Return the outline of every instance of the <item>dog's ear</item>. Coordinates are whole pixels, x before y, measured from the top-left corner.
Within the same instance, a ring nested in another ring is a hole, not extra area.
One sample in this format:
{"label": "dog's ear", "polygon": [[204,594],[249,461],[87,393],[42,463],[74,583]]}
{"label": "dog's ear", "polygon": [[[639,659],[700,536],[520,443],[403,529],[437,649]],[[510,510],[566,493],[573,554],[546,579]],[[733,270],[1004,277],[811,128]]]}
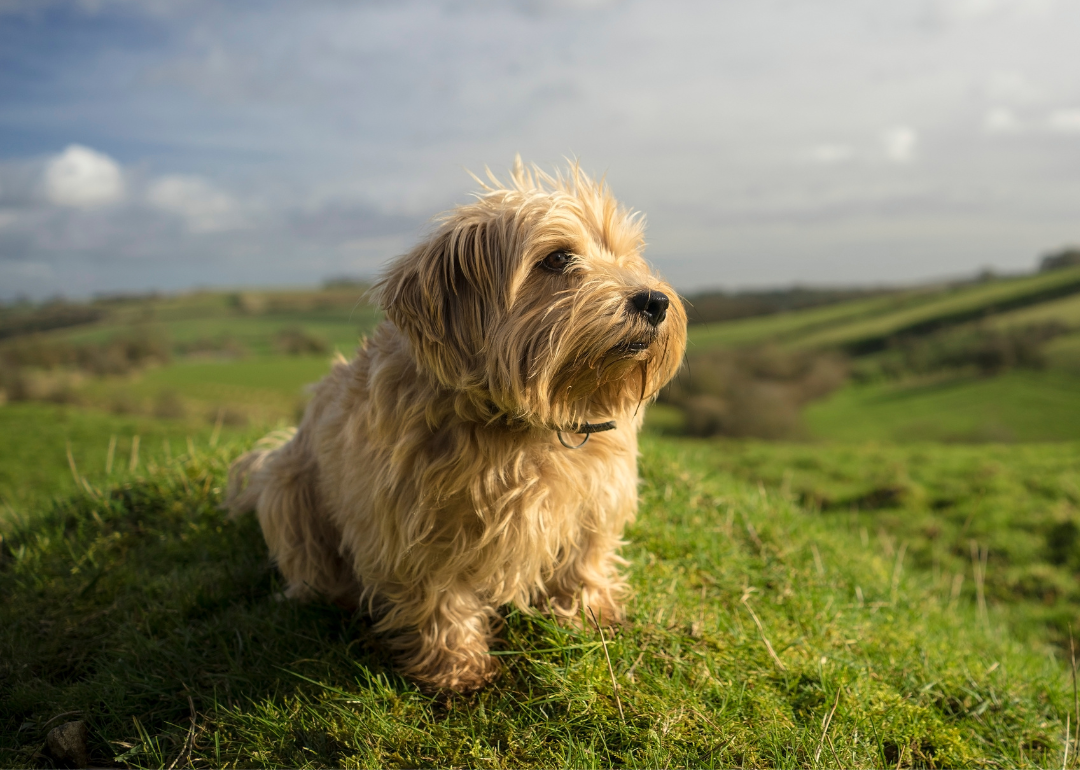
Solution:
{"label": "dog's ear", "polygon": [[507,263],[504,252],[506,248],[497,226],[483,221],[462,222],[452,218],[432,238],[393,264],[378,286],[378,298],[389,320],[408,335],[420,363],[448,387],[465,388],[480,384],[486,379],[482,357],[492,320],[504,305]]}

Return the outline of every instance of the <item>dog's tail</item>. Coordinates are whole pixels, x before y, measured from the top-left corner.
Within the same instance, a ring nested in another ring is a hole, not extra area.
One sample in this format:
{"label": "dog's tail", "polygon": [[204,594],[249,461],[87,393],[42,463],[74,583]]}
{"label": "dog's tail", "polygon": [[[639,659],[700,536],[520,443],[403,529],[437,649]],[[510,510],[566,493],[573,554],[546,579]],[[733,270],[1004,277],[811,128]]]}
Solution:
{"label": "dog's tail", "polygon": [[272,432],[257,442],[256,447],[233,462],[229,469],[225,506],[231,517],[255,510],[261,493],[265,485],[268,462],[274,453],[293,438],[297,428],[289,428]]}

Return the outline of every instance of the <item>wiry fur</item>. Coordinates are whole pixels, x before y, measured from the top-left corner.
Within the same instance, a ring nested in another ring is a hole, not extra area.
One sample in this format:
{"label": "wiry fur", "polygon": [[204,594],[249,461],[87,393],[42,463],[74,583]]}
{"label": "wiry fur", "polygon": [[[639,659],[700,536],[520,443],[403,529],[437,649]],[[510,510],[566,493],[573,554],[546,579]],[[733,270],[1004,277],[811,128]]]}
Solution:
{"label": "wiry fur", "polygon": [[[637,437],[646,404],[679,368],[685,345],[685,314],[674,292],[644,263],[642,220],[620,206],[603,183],[591,180],[575,166],[556,178],[518,162],[505,186],[492,177],[474,201],[443,215],[432,237],[392,264],[376,290],[387,317],[349,363],[340,358],[319,385],[296,433],[246,454],[231,468],[228,504],[234,512],[256,509],[268,546],[294,598],[322,597],[368,609],[399,652],[403,671],[427,686],[464,691],[485,685],[497,670],[488,648],[502,606],[535,607],[572,619],[584,605],[608,623],[620,619],[619,537],[637,505]],[[654,329],[631,306],[630,297],[643,290],[662,291],[671,298],[667,319]],[[595,435],[578,451],[560,445],[556,429],[576,442],[572,427],[613,419],[617,429]],[[557,249],[574,254],[574,264],[560,275],[538,265]],[[631,354],[626,345],[648,342],[644,351]]]}

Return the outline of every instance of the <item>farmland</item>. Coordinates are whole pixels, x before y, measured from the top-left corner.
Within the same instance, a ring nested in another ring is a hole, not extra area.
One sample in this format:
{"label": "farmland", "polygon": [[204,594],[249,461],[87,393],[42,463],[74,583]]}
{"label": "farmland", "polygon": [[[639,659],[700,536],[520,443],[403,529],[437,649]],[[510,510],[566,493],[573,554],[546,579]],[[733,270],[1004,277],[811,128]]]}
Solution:
{"label": "farmland", "polygon": [[[1070,641],[1080,625],[1080,339],[1075,270],[875,294],[773,315],[691,327],[689,380],[708,383],[708,360],[769,371],[805,367],[805,378],[848,372],[797,411],[799,441],[685,437],[682,406],[664,402],[650,412],[642,445],[642,508],[628,535],[629,623],[612,637],[511,611],[497,651],[505,670],[490,688],[469,698],[433,698],[400,677],[367,620],[332,607],[275,601],[279,585],[253,517],[228,520],[219,508],[227,463],[265,431],[292,423],[336,350],[347,354],[378,317],[357,287],[114,299],[68,307],[4,308],[0,326],[19,375],[3,375],[12,395],[0,410],[0,596],[0,763],[42,766],[45,733],[60,720],[79,717],[89,724],[93,762],[129,766],[416,766],[1023,766],[1076,765],[1065,731],[1076,727]],[[1038,355],[996,369],[962,353],[1018,341],[1036,346]],[[1048,337],[1015,336],[1037,324],[1054,324]]]}

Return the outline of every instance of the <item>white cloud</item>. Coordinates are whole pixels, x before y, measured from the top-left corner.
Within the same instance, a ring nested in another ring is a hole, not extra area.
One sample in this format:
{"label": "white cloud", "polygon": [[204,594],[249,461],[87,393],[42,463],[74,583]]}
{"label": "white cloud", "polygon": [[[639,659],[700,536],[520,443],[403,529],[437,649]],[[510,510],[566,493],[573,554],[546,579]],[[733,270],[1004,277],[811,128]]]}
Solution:
{"label": "white cloud", "polygon": [[1043,16],[1053,9],[1054,0],[933,0],[932,5],[932,16],[938,20],[957,23],[972,22],[983,19],[1006,15],[1031,18]]}
{"label": "white cloud", "polygon": [[90,208],[115,203],[123,199],[125,192],[123,173],[118,163],[109,156],[79,144],[71,144],[61,153],[48,161],[44,174],[45,197],[53,204],[81,208]]}
{"label": "white cloud", "polygon": [[1004,108],[996,108],[989,111],[984,118],[984,129],[990,133],[1011,133],[1020,130],[1021,126],[1020,121],[1011,110]]}
{"label": "white cloud", "polygon": [[147,198],[151,205],[161,210],[182,217],[191,231],[195,233],[206,233],[235,229],[245,226],[245,221],[236,202],[231,196],[215,187],[212,183],[202,177],[191,175],[169,175],[156,180],[148,189]]}
{"label": "white cloud", "polygon": [[1049,116],[1048,125],[1052,130],[1067,133],[1076,133],[1080,132],[1080,108],[1074,108],[1055,111]]}
{"label": "white cloud", "polygon": [[809,158],[814,162],[824,164],[832,164],[844,162],[852,159],[855,154],[854,150],[849,146],[840,144],[823,144],[815,147],[810,151]]}
{"label": "white cloud", "polygon": [[906,126],[895,126],[882,133],[882,141],[884,152],[887,159],[896,163],[906,163],[914,159],[918,136],[915,130]]}
{"label": "white cloud", "polygon": [[982,85],[982,89],[991,100],[1009,103],[1027,103],[1036,102],[1046,97],[1046,88],[1022,73],[1009,70],[995,72],[986,78]]}

